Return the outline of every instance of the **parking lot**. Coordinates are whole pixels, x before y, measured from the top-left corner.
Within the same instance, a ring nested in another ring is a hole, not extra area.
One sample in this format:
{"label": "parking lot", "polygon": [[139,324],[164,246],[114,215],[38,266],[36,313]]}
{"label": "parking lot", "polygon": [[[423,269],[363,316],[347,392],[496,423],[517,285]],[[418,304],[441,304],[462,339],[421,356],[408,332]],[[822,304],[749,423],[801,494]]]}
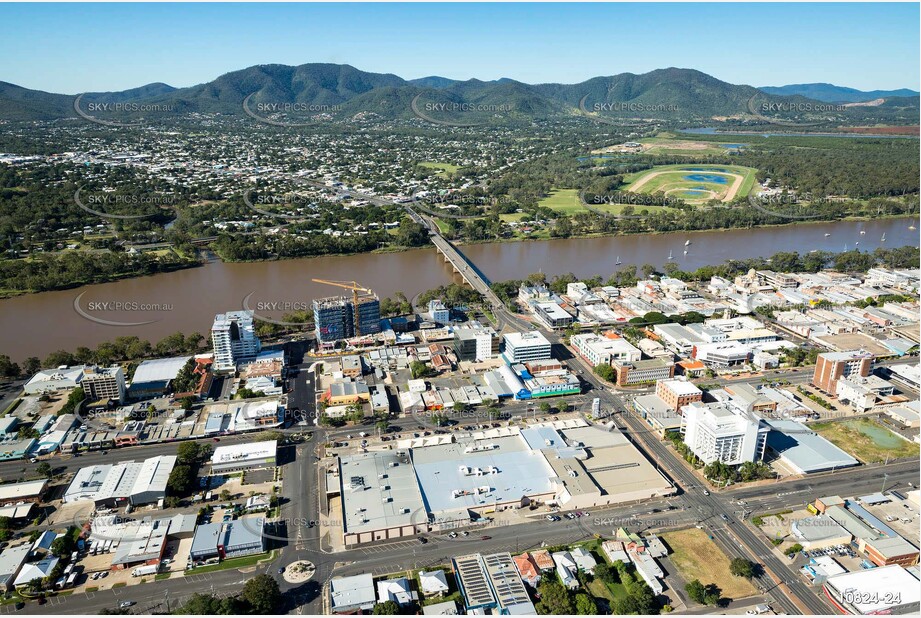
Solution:
{"label": "parking lot", "polygon": [[918,516],[918,507],[907,500],[899,500],[892,497],[891,502],[875,505],[863,505],[869,512],[884,522],[899,534],[917,545],[919,539]]}

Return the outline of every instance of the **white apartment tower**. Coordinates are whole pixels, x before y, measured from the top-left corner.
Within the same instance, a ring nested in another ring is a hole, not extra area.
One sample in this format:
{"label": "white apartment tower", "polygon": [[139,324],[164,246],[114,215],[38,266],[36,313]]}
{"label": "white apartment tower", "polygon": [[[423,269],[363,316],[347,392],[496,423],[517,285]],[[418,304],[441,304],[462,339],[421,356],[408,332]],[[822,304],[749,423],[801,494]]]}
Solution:
{"label": "white apartment tower", "polygon": [[215,371],[230,371],[235,369],[239,361],[254,358],[261,348],[260,342],[255,333],[252,311],[235,311],[216,315],[212,327],[211,334],[215,357],[214,364]]}
{"label": "white apartment tower", "polygon": [[745,462],[761,461],[764,455],[767,436],[771,428],[755,414],[738,408],[730,402],[703,403],[695,402],[682,407],[683,414],[681,430],[684,436],[684,443],[706,464],[718,461],[730,465],[737,465]]}

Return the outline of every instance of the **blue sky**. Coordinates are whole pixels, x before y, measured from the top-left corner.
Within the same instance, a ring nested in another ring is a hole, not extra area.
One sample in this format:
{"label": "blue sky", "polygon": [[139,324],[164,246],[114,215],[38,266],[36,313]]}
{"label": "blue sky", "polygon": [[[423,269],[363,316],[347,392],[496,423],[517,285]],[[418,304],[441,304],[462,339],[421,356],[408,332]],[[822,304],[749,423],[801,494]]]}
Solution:
{"label": "blue sky", "polygon": [[224,73],[256,64],[326,62],[350,64],[365,71],[394,73],[405,78],[439,75],[457,79],[508,77],[531,83],[552,82],[575,83],[594,76],[630,72],[638,73],[671,66],[699,69],[727,82],[759,86],[811,82],[826,82],[863,89],[919,88],[919,4],[738,4],[338,4],[184,4],[0,5],[0,80],[32,88],[64,93],[124,89],[158,81],[181,87],[209,81]]}

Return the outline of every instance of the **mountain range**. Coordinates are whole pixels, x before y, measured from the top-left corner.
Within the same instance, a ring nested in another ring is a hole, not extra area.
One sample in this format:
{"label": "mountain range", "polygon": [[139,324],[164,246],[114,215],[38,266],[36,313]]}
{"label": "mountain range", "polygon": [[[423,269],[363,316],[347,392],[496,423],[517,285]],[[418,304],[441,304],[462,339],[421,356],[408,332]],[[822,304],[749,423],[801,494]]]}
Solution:
{"label": "mountain range", "polygon": [[[694,119],[758,117],[758,110],[808,109],[812,104],[861,92],[820,83],[763,89],[731,84],[692,69],[666,68],[643,74],[624,73],[605,77],[596,77],[577,84],[529,84],[506,78],[491,81],[457,80],[436,76],[407,80],[396,75],[365,72],[348,65],[328,64],[297,65],[259,65],[227,73],[210,82],[181,89],[159,82],[124,91],[87,93],[78,98],[82,116],[109,117],[106,103],[127,119],[192,113],[253,114],[270,117],[279,112],[308,116],[323,112],[334,118],[348,118],[360,114],[374,114],[383,118],[408,118],[415,114],[447,121],[474,118],[480,121],[517,119],[525,121],[589,113],[597,117]],[[0,120],[47,120],[78,117],[74,95],[49,93],[0,82]],[[873,108],[846,110],[856,121],[868,115],[900,124],[917,124],[918,93],[906,90],[860,94],[882,100]]]}
{"label": "mountain range", "polygon": [[820,101],[832,103],[854,103],[874,101],[878,99],[886,99],[896,97],[919,97],[919,92],[908,89],[863,91],[851,88],[825,83],[811,83],[807,84],[796,84],[776,87],[766,86],[760,88],[763,92],[774,95],[785,96],[798,95]]}

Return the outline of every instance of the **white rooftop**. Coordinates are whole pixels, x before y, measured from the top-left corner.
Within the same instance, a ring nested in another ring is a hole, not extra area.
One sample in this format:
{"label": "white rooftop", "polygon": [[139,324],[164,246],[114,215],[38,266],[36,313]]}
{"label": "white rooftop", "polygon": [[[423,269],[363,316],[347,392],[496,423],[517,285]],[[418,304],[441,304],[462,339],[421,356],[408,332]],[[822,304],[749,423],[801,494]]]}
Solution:
{"label": "white rooftop", "polygon": [[178,357],[149,360],[143,361],[136,369],[131,382],[134,385],[143,383],[169,381],[174,379],[180,370],[192,357],[190,356]]}
{"label": "white rooftop", "polygon": [[882,567],[851,572],[833,576],[828,579],[825,585],[838,591],[843,596],[852,600],[851,605],[862,614],[885,613],[892,607],[913,604],[917,605],[921,599],[921,587],[918,579],[900,565],[891,565]]}
{"label": "white rooftop", "polygon": [[678,396],[683,396],[700,394],[701,390],[694,384],[686,380],[672,379],[660,381],[665,384],[670,390]]}
{"label": "white rooftop", "polygon": [[247,460],[267,458],[275,458],[277,450],[277,440],[222,446],[215,449],[211,459],[213,465],[237,462],[243,460]]}

